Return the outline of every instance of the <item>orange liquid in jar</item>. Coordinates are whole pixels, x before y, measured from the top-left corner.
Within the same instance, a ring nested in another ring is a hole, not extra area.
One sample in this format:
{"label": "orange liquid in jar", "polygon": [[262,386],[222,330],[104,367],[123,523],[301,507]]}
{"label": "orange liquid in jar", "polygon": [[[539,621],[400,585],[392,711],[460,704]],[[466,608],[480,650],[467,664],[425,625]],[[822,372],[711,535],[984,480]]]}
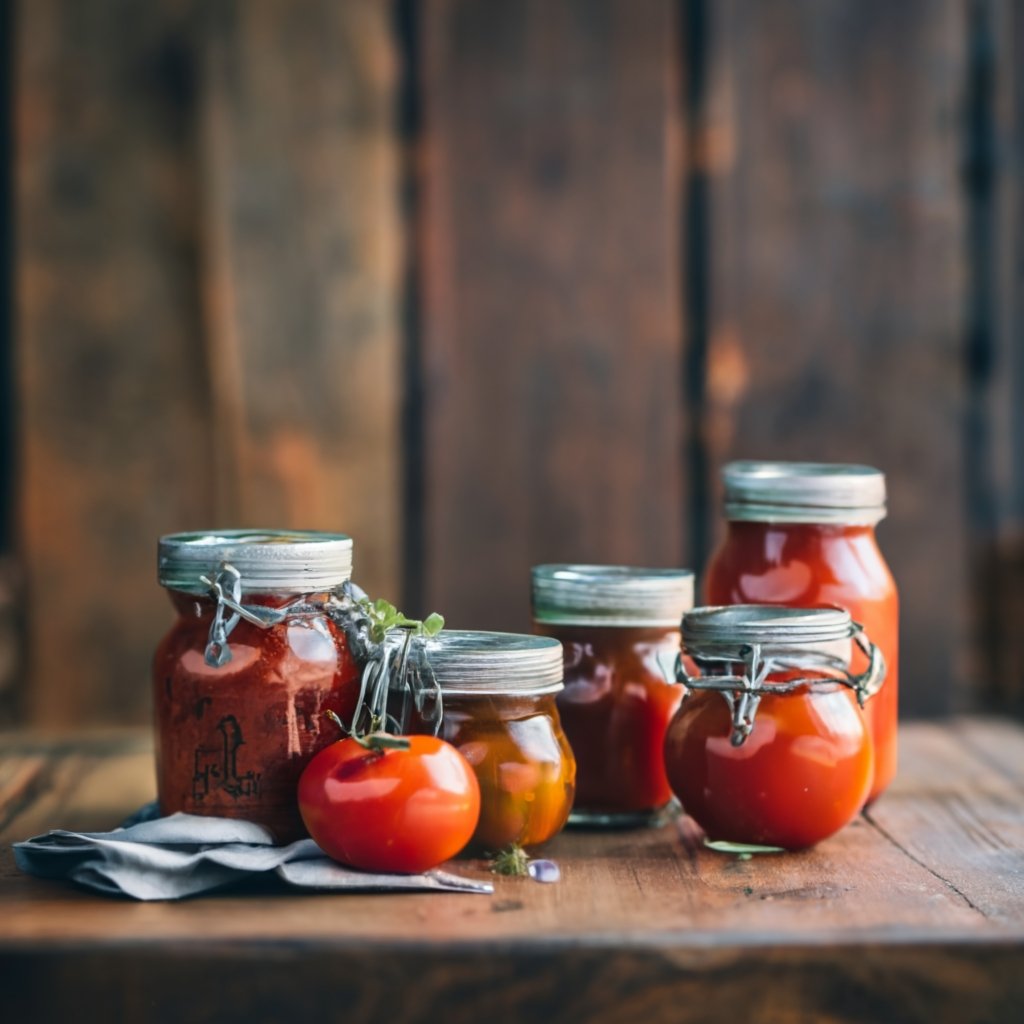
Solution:
{"label": "orange liquid in jar", "polygon": [[513,844],[532,846],[549,840],[565,826],[573,801],[576,771],[574,757],[562,729],[553,696],[531,697],[501,695],[464,697],[445,695],[441,737],[456,747],[472,766],[480,786],[481,814],[471,845],[479,851],[495,853]]}

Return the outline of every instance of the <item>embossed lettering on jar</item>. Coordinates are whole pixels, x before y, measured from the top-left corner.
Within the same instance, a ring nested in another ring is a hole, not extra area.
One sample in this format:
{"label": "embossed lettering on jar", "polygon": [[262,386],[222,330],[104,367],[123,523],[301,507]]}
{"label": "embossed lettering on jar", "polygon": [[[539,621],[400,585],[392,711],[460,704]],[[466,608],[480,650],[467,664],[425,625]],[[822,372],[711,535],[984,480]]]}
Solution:
{"label": "embossed lettering on jar", "polygon": [[[875,800],[892,782],[897,766],[898,656],[898,598],[896,585],[876,540],[875,526],[886,514],[885,476],[876,469],[859,465],[747,461],[731,463],[723,469],[727,534],[710,561],[705,582],[707,604],[716,605],[753,603],[808,607],[831,603],[846,608],[882,651],[888,667],[886,685],[866,710],[875,748],[875,776],[867,801]],[[853,668],[860,673],[866,666],[864,655],[855,650]]]}
{"label": "embossed lettering on jar", "polygon": [[280,843],[305,835],[296,801],[297,779],[312,756],[337,736],[323,716],[330,709],[347,721],[354,709],[358,692],[358,670],[335,614],[337,590],[351,578],[352,540],[344,535],[285,531],[225,531],[218,533],[168,535],[159,544],[159,581],[167,588],[178,618],[157,648],[153,666],[159,803],[164,814],[178,811],[251,820],[268,827]]}
{"label": "embossed lettering on jar", "polygon": [[564,649],[565,688],[557,698],[563,725],[577,760],[577,792],[570,822],[588,825],[638,825],[657,822],[673,796],[665,774],[662,752],[665,732],[683,694],[673,674],[680,641],[679,620],[693,604],[693,574],[689,570],[636,568],[616,566],[555,564],[537,566],[531,571],[534,631],[560,640]]}
{"label": "embossed lettering on jar", "polygon": [[[513,844],[530,847],[547,841],[564,827],[572,805],[576,771],[575,760],[562,728],[555,698],[562,687],[562,648],[554,639],[515,634],[445,630],[427,642],[426,653],[441,694],[442,708],[440,736],[459,749],[474,769],[480,786],[481,816],[471,844],[477,851],[496,852]],[[412,712],[411,732],[431,731],[429,727]]]}
{"label": "embossed lettering on jar", "polygon": [[[688,691],[665,737],[665,763],[670,782],[683,807],[712,839],[797,849],[813,845],[838,831],[857,815],[869,790],[873,774],[873,746],[862,708],[884,685],[885,660],[846,611],[838,608],[794,609],[765,606],[734,606],[698,609],[683,617],[683,647],[699,668],[699,675],[679,674]],[[866,656],[867,668],[858,675],[850,671],[851,639]]]}

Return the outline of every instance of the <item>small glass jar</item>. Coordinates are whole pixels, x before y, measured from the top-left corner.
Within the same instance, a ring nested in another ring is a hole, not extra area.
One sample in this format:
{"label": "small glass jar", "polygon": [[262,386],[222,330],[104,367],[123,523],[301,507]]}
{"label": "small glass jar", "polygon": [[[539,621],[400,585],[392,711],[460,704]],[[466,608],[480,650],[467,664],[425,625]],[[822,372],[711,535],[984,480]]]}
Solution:
{"label": "small glass jar", "polygon": [[665,731],[683,696],[673,674],[680,643],[679,620],[693,604],[693,574],[688,570],[557,564],[536,566],[531,572],[534,631],[557,639],[563,644],[565,685],[557,700],[563,726],[577,761],[577,794],[570,820],[574,824],[621,827],[657,823],[672,797],[662,758]]}
{"label": "small glass jar", "polygon": [[[836,608],[799,609],[743,605],[695,610],[682,618],[683,648],[701,672],[694,677],[680,664],[679,678],[688,691],[667,732],[664,751],[668,778],[685,811],[715,840],[797,849],[813,845],[840,830],[859,813],[873,780],[874,748],[861,707],[881,688],[885,677],[885,659],[845,610]],[[866,672],[856,676],[849,669],[852,640],[866,656]]]}
{"label": "small glass jar", "polygon": [[[440,736],[459,749],[474,769],[481,791],[481,817],[471,845],[477,850],[495,853],[511,845],[531,846],[546,842],[563,828],[573,803],[576,760],[562,730],[554,696],[562,689],[562,646],[553,639],[514,634],[445,630],[426,643],[426,654],[442,698]],[[430,729],[414,716],[411,731],[422,732]]]}
{"label": "small glass jar", "polygon": [[[706,599],[709,605],[753,603],[808,607],[830,603],[847,609],[882,651],[888,668],[886,685],[866,711],[875,749],[875,775],[868,802],[875,799],[890,785],[897,769],[898,679],[898,596],[893,577],[876,541],[875,526],[886,514],[885,476],[876,469],[859,465],[747,461],[730,463],[723,468],[727,535],[709,562],[705,583]],[[853,668],[860,673],[866,668],[865,656],[855,650]]]}
{"label": "small glass jar", "polygon": [[323,714],[330,709],[347,721],[356,706],[360,676],[342,628],[331,615],[338,589],[351,578],[352,540],[344,535],[285,531],[225,531],[168,535],[159,540],[159,582],[168,589],[178,617],[157,648],[153,665],[158,793],[162,813],[184,812],[246,819],[266,826],[282,844],[306,835],[296,805],[298,777],[312,756],[338,736]]}

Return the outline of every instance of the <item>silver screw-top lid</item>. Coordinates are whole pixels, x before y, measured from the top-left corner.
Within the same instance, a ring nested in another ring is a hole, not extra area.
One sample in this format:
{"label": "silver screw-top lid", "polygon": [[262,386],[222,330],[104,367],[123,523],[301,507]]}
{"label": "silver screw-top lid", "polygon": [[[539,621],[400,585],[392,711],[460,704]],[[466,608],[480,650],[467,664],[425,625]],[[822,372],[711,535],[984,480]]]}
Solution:
{"label": "silver screw-top lid", "polygon": [[170,534],[160,538],[158,548],[158,579],[162,586],[189,593],[206,594],[211,587],[200,578],[214,579],[220,566],[227,564],[239,573],[242,588],[249,592],[271,592],[297,594],[326,592],[351,579],[353,543],[348,535],[310,531],[264,530],[225,530],[223,531]]}
{"label": "silver screw-top lid", "polygon": [[740,661],[751,646],[758,645],[766,655],[779,651],[791,652],[805,650],[810,654],[823,654],[849,661],[851,651],[850,639],[860,631],[846,610],[835,607],[797,608],[760,605],[734,605],[697,608],[683,616],[681,629],[683,649],[698,661],[704,656],[719,659],[733,657]]}
{"label": "silver screw-top lid", "polygon": [[692,608],[694,599],[694,573],[685,569],[663,569],[581,564],[549,564],[532,567],[532,594],[533,614],[536,621],[549,624],[648,627],[676,627],[683,613]]}
{"label": "silver screw-top lid", "polygon": [[725,517],[733,521],[745,521],[847,525],[873,525],[886,516],[886,489],[884,473],[864,465],[790,462],[738,461],[727,464],[722,471],[725,493]]}
{"label": "silver screw-top lid", "polygon": [[426,642],[426,652],[430,666],[444,695],[481,696],[529,696],[555,693],[563,688],[563,660],[562,645],[553,638],[511,633],[444,630]]}

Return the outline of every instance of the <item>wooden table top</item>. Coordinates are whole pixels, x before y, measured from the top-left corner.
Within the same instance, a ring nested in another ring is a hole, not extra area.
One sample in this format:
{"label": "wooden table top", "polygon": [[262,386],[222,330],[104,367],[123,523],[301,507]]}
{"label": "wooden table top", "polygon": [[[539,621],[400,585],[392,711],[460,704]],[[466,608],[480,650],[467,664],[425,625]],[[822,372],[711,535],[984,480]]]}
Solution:
{"label": "wooden table top", "polygon": [[[106,830],[154,795],[151,746],[145,732],[122,732],[56,740],[0,734],[0,990],[4,1004],[38,1020],[56,1018],[165,1021],[310,1019],[325,1009],[352,1024],[369,1020],[467,1022],[504,1020],[681,1022],[732,1017],[738,1020],[1024,1020],[1024,728],[1002,719],[959,719],[942,724],[916,723],[903,728],[900,775],[891,790],[857,822],[813,851],[741,859],[707,850],[688,818],[650,831],[565,832],[544,851],[563,868],[557,885],[498,877],[493,896],[438,893],[383,895],[224,894],[175,903],[143,904],[106,898],[17,872],[9,844],[51,828]],[[483,878],[486,865],[469,861],[456,869]]]}

